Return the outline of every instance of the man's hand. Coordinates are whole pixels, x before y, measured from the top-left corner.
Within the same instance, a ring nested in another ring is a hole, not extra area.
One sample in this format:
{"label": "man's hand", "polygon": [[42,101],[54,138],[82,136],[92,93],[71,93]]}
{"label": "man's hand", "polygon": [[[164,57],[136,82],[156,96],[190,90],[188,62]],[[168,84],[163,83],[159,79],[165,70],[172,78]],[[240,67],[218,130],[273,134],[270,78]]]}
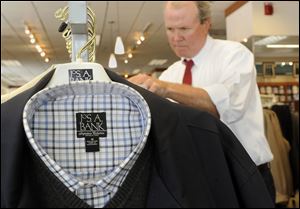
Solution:
{"label": "man's hand", "polygon": [[161,81],[145,74],[141,74],[134,76],[127,80],[146,89],[157,94],[158,95],[165,98],[169,98],[179,103],[184,104],[191,107],[208,111],[214,115],[219,118],[219,114],[214,104],[208,94],[204,89],[200,88],[196,88],[188,85],[172,83],[170,82]]}
{"label": "man's hand", "polygon": [[146,89],[152,92],[157,94],[162,97],[166,98],[167,96],[167,82],[164,82],[152,77],[145,74],[140,74],[138,75],[137,75],[128,79],[128,81],[129,81]]}

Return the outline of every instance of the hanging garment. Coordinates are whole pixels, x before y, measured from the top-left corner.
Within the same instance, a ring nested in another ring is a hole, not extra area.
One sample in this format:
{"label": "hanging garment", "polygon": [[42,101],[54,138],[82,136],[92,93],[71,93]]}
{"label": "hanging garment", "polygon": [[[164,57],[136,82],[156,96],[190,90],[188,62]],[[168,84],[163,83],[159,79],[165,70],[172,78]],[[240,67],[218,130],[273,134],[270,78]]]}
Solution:
{"label": "hanging garment", "polygon": [[289,153],[290,163],[292,169],[292,173],[294,181],[294,190],[295,192],[297,188],[299,188],[299,159],[299,143],[293,140],[293,125],[292,116],[289,105],[274,105],[273,104],[272,109],[276,114],[278,118],[282,132],[283,136],[288,140],[291,146],[291,149]]}
{"label": "hanging garment", "polygon": [[[149,107],[151,114],[151,127],[144,146],[121,184],[114,195],[110,198],[104,207],[238,207],[274,207],[263,180],[256,166],[235,136],[223,123],[209,114],[195,109],[172,103],[128,82],[115,74],[107,71],[111,80],[132,87],[141,94]],[[50,72],[31,88],[14,97],[1,105],[1,207],[91,207],[88,203],[78,196],[76,192],[72,192],[49,168],[33,147],[24,129],[22,122],[22,116],[25,105],[32,96],[44,88],[51,78],[53,72]]]}
{"label": "hanging garment", "polygon": [[292,172],[290,164],[289,157],[290,145],[288,141],[283,137],[278,118],[274,112],[268,109],[264,109],[264,117],[265,133],[271,148],[272,154],[273,152],[274,158],[271,162],[271,171],[274,181],[276,192],[276,203],[281,203],[288,202],[289,198],[293,195],[293,181]]}
{"label": "hanging garment", "polygon": [[149,108],[143,97],[130,87],[114,82],[100,82],[85,81],[75,84],[62,85],[52,88],[46,88],[34,95],[26,104],[23,114],[23,122],[25,131],[31,146],[48,168],[68,189],[90,205],[97,208],[102,207],[114,196],[126,177],[142,151],[146,143],[150,127],[151,118]]}

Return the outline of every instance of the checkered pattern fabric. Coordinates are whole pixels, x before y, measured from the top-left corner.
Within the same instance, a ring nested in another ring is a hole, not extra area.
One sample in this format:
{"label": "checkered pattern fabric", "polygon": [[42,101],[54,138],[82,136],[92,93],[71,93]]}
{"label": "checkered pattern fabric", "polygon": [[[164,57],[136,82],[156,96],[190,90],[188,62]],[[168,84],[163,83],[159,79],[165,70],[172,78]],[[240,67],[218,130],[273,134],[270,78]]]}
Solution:
{"label": "checkered pattern fabric", "polygon": [[[86,81],[79,83],[59,86],[52,88],[47,88],[39,92],[28,101],[24,109],[23,116],[24,128],[30,143],[39,156],[47,166],[60,180],[67,187],[90,205],[94,207],[103,207],[114,195],[126,177],[145,145],[151,124],[151,117],[149,108],[146,102],[138,92],[131,88],[122,84],[111,82],[98,82]],[[99,137],[99,144],[100,150],[96,152],[86,152],[85,145],[85,138],[78,138],[76,134],[76,113],[101,113],[106,113],[107,133],[107,137]]]}

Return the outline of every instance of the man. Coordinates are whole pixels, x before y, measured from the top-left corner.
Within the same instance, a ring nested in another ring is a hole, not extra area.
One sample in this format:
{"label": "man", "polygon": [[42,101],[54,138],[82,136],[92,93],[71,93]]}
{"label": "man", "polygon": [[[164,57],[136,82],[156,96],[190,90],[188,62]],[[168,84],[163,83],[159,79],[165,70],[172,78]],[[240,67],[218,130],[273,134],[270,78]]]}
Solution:
{"label": "man", "polygon": [[229,41],[217,40],[212,39],[208,34],[211,23],[210,16],[210,2],[200,2],[186,1],[184,2],[167,2],[165,7],[164,18],[166,31],[169,43],[172,49],[181,60],[172,65],[160,76],[159,80],[143,74],[128,79],[133,83],[144,86],[147,89],[163,97],[171,99],[179,103],[207,111],[220,118],[235,134],[259,169],[275,202],[275,193],[273,180],[268,165],[273,157],[266,139],[264,135],[263,116],[260,98],[256,82],[256,74],[253,55],[248,49],[241,44]]}

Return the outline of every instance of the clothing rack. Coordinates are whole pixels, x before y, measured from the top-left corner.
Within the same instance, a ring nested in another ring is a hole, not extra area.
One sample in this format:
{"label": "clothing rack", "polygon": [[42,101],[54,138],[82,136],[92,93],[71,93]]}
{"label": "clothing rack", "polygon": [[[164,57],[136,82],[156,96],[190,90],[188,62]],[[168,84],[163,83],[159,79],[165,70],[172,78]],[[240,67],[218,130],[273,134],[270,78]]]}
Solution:
{"label": "clothing rack", "polygon": [[66,47],[71,58],[72,62],[78,61],[91,62],[95,62],[95,47],[96,43],[95,20],[95,15],[93,11],[88,7],[86,1],[70,1],[66,7],[58,9],[55,13],[55,17],[60,20],[64,21],[59,28],[59,32],[62,32],[62,35],[66,42]]}
{"label": "clothing rack", "polygon": [[[87,43],[88,37],[87,30],[88,26],[87,17],[87,2],[85,1],[70,1],[68,2],[69,8],[69,18],[68,20],[71,27],[72,35],[72,54],[71,58],[72,62],[76,62],[76,56],[80,49]],[[85,51],[81,54],[82,61],[87,62],[88,62],[88,53],[89,52]]]}

